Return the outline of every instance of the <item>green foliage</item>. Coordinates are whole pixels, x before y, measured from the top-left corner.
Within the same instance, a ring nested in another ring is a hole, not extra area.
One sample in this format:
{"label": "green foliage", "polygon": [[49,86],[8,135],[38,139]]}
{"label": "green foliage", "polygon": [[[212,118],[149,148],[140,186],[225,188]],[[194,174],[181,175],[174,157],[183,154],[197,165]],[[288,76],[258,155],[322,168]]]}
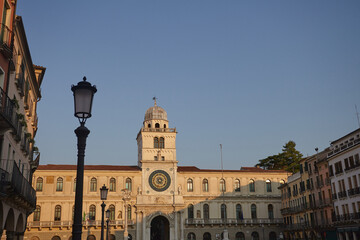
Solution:
{"label": "green foliage", "polygon": [[294,173],[298,171],[299,171],[299,163],[303,156],[300,152],[295,149],[296,145],[294,141],[289,141],[289,142],[284,145],[286,146],[283,146],[282,152],[276,155],[273,155],[261,160],[259,160],[259,164],[256,165],[259,166],[265,169],[270,170],[284,170],[289,171]]}

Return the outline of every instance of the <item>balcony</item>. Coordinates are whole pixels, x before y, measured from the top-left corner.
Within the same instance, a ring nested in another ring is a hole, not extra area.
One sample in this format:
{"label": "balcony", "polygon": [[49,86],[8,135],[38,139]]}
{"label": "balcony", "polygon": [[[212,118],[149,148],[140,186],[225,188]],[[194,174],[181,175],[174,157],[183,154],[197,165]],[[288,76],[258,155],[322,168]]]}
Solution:
{"label": "balcony", "polygon": [[358,213],[345,214],[341,215],[337,215],[333,216],[333,222],[341,223],[354,221],[359,221],[360,219],[360,212],[356,212]]}
{"label": "balcony", "polygon": [[141,128],[141,132],[169,132],[173,133],[176,132],[176,128]]}
{"label": "balcony", "polygon": [[360,187],[356,187],[348,190],[348,195],[349,197],[352,196],[360,194]]}
{"label": "balcony", "polygon": [[347,197],[347,195],[346,191],[340,191],[342,192],[338,192],[338,196],[340,198],[338,199],[343,198]]}
{"label": "balcony", "polygon": [[285,215],[286,214],[291,214],[305,211],[309,209],[310,207],[311,209],[311,205],[306,204],[302,204],[299,206],[283,208],[281,210],[281,214]]}
{"label": "balcony", "polygon": [[[45,228],[50,228],[48,229],[57,228],[68,228],[68,229],[72,228],[73,222],[74,221],[30,221],[26,224],[29,231],[31,228],[40,228],[38,229]],[[87,229],[88,228],[92,227],[97,228],[101,228],[101,220],[86,220],[88,221],[83,221],[83,228]],[[119,227],[123,228],[124,226],[124,220],[113,220],[109,222],[109,227],[114,228],[116,228],[115,229]],[[128,220],[128,226],[134,225],[134,221],[132,220]]]}
{"label": "balcony", "polygon": [[224,225],[225,223],[228,225],[252,224],[282,224],[284,219],[280,218],[271,219],[265,218],[252,219],[250,218],[243,219],[229,218],[225,219],[217,218],[211,218],[209,219],[185,219],[185,224],[188,225],[202,225],[200,226],[209,225]]}
{"label": "balcony", "polygon": [[28,173],[24,175],[19,169],[17,165],[14,160],[5,160],[1,161],[0,176],[1,176],[0,181],[0,194],[4,195],[7,198],[14,203],[21,206],[26,209],[30,212],[35,209],[36,201],[36,193],[28,180],[29,176],[25,177]]}
{"label": "balcony", "polygon": [[7,95],[4,90],[0,87],[0,130],[1,132],[6,131],[12,128],[12,129],[16,129],[17,125],[16,111],[15,104]]}
{"label": "balcony", "polygon": [[12,52],[11,48],[13,33],[10,29],[9,27],[4,24],[1,24],[0,37],[0,51],[5,57],[9,58],[12,56]]}

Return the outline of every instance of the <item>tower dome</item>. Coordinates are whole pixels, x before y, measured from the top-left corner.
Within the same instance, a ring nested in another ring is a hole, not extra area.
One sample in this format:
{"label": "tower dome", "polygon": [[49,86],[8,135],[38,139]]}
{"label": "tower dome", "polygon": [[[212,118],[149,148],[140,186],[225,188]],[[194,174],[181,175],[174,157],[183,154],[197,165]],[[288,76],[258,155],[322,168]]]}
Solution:
{"label": "tower dome", "polygon": [[162,108],[156,105],[156,99],[154,99],[154,106],[149,108],[146,112],[145,114],[144,121],[155,120],[166,120],[167,122],[167,115],[166,111]]}

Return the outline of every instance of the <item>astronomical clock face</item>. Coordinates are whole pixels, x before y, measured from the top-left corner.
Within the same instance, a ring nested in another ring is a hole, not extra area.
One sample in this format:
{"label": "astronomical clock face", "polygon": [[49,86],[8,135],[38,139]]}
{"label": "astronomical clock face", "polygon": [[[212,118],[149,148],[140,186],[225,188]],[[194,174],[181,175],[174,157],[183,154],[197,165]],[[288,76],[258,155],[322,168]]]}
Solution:
{"label": "astronomical clock face", "polygon": [[152,189],[159,192],[164,191],[170,186],[171,180],[170,176],[165,171],[161,170],[157,170],[153,172],[152,172],[149,177],[149,183]]}

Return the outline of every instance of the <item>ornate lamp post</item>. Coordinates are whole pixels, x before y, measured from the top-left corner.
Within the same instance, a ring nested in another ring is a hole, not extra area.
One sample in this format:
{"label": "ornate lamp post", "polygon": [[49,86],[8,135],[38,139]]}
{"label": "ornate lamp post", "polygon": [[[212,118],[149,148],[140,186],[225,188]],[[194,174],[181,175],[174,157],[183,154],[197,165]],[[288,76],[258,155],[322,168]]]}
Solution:
{"label": "ornate lamp post", "polygon": [[102,201],[103,201],[101,205],[102,209],[102,213],[101,226],[101,240],[104,240],[104,214],[106,203],[105,205],[104,201],[107,200],[108,188],[106,188],[105,183],[100,189],[100,196]]}
{"label": "ornate lamp post", "polygon": [[72,232],[73,240],[81,240],[82,230],[82,215],[83,193],[84,162],[85,155],[86,139],[90,132],[85,126],[86,119],[91,117],[91,113],[92,107],[93,97],[97,90],[95,86],[93,86],[88,82],[86,82],[86,77],[84,77],[82,82],[79,82],[76,86],[72,85],[71,90],[73,91],[74,99],[74,107],[75,111],[74,115],[79,119],[80,125],[75,131],[77,138],[78,155],[77,164],[76,188],[75,199],[74,219]]}
{"label": "ornate lamp post", "polygon": [[110,209],[106,210],[106,219],[107,217],[106,223],[107,227],[106,228],[106,240],[109,240],[109,224],[110,218],[109,220],[110,216],[110,210],[108,210]]}

